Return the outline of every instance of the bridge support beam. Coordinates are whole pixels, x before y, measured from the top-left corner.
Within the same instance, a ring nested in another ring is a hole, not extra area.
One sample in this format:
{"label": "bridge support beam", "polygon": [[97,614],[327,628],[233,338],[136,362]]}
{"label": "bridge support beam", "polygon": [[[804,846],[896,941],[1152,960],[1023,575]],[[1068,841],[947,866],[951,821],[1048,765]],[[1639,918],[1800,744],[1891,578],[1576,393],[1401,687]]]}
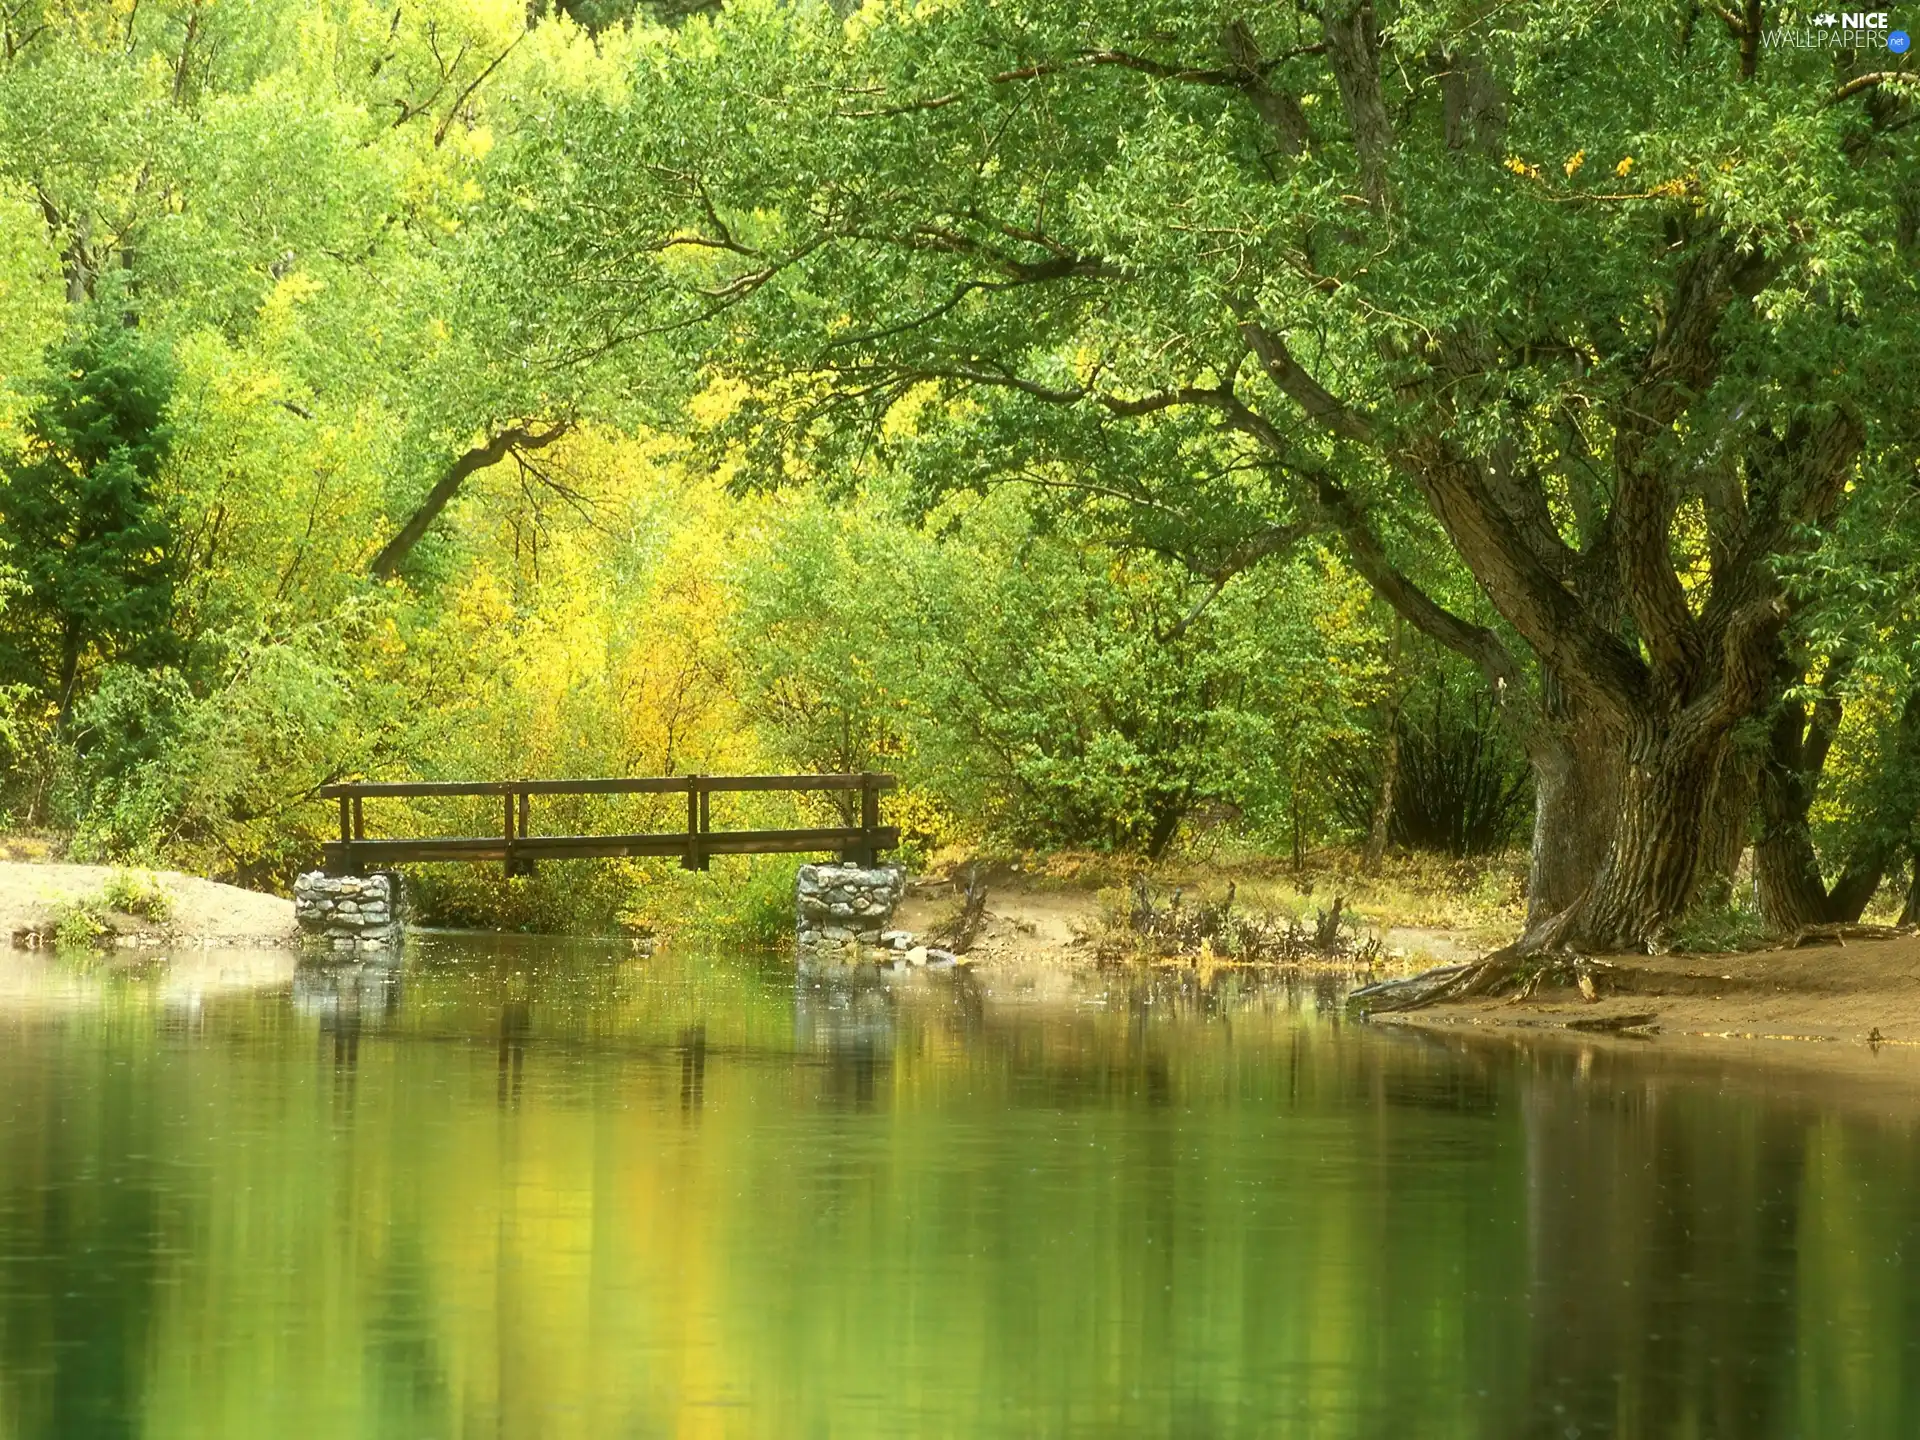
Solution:
{"label": "bridge support beam", "polygon": [[399,874],[384,871],[363,876],[336,876],[317,871],[301,875],[294,886],[295,918],[305,940],[332,950],[362,952],[398,949],[403,935],[402,894]]}
{"label": "bridge support beam", "polygon": [[796,932],[798,964],[802,970],[834,969],[862,961],[864,948],[877,951],[904,891],[905,873],[901,866],[837,863],[802,865],[796,881]]}

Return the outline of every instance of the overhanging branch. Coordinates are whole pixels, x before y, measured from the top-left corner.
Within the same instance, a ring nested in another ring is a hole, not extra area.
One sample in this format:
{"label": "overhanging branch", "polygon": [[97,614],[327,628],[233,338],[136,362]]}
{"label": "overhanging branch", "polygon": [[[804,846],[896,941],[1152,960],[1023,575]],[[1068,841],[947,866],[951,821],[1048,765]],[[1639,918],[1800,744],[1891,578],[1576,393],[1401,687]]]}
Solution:
{"label": "overhanging branch", "polygon": [[389,542],[379,552],[369,566],[370,576],[381,581],[392,577],[470,475],[500,462],[512,452],[542,449],[560,439],[572,429],[572,419],[562,419],[541,430],[526,422],[501,430],[457,457]]}

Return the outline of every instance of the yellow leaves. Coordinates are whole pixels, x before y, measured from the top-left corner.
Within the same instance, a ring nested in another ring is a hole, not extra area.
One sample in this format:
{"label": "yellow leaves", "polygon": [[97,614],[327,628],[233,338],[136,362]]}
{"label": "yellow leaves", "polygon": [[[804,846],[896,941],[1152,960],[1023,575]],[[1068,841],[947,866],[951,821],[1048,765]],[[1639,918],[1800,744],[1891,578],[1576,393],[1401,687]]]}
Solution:
{"label": "yellow leaves", "polygon": [[1570,178],[1577,174],[1584,165],[1587,153],[1583,147],[1567,160],[1562,167],[1565,175]]}
{"label": "yellow leaves", "polygon": [[1629,155],[1622,158],[1616,165],[1613,172],[1617,177],[1624,178],[1630,174],[1635,164],[1634,156]]}
{"label": "yellow leaves", "polygon": [[689,410],[692,417],[700,426],[717,426],[731,418],[751,394],[751,388],[744,382],[731,376],[717,375],[690,401]]}
{"label": "yellow leaves", "polygon": [[1674,562],[1690,608],[1697,614],[1706,601],[1711,579],[1710,541],[1704,502],[1695,495],[1676,510],[1671,521],[1669,542]]}
{"label": "yellow leaves", "polygon": [[1541,172],[1538,166],[1531,164],[1516,156],[1508,156],[1503,163],[1505,168],[1513,173],[1522,177],[1537,180],[1541,178]]}

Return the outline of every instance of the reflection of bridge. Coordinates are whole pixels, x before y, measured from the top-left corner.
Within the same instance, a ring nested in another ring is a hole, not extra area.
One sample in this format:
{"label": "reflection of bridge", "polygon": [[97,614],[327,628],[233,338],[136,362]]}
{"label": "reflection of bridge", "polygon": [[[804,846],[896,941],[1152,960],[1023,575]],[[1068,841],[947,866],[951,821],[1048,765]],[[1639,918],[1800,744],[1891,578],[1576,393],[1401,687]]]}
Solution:
{"label": "reflection of bridge", "polygon": [[[502,861],[507,875],[529,874],[536,859],[678,856],[686,869],[706,869],[709,855],[834,851],[844,860],[872,866],[878,851],[898,846],[899,829],[879,824],[879,794],[897,783],[892,775],[868,774],[688,776],[474,782],[341,783],[324,787],[319,794],[339,801],[340,839],[324,844],[328,874],[360,874],[389,864],[438,861]],[[675,831],[616,834],[534,834],[531,803],[534,796],[631,795],[684,794],[686,801],[686,828]],[[713,830],[710,799],[714,794],[807,791],[858,792],[858,824],[812,828]],[[499,797],[502,829],[496,834],[369,839],[365,833],[365,800],[385,798]]]}

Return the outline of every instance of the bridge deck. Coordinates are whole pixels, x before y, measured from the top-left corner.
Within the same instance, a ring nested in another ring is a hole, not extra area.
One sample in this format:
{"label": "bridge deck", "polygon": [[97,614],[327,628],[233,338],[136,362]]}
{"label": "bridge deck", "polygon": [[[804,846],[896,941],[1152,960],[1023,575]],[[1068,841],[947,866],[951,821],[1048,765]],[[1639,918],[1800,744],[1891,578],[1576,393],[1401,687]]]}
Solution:
{"label": "bridge deck", "polygon": [[[323,847],[327,872],[348,875],[397,863],[502,861],[507,875],[530,874],[536,860],[678,855],[686,869],[705,869],[712,854],[836,852],[845,859],[872,865],[879,851],[899,846],[899,829],[879,824],[878,794],[897,783],[891,774],[624,777],[599,779],[429,782],[355,782],[325,786],[320,793],[340,804],[340,836]],[[684,830],[636,833],[540,835],[532,833],[531,798],[538,795],[685,794],[689,822]],[[860,791],[859,825],[779,829],[713,830],[709,797],[716,792]],[[369,839],[365,832],[364,801],[372,797],[499,797],[503,824],[497,834]]]}

